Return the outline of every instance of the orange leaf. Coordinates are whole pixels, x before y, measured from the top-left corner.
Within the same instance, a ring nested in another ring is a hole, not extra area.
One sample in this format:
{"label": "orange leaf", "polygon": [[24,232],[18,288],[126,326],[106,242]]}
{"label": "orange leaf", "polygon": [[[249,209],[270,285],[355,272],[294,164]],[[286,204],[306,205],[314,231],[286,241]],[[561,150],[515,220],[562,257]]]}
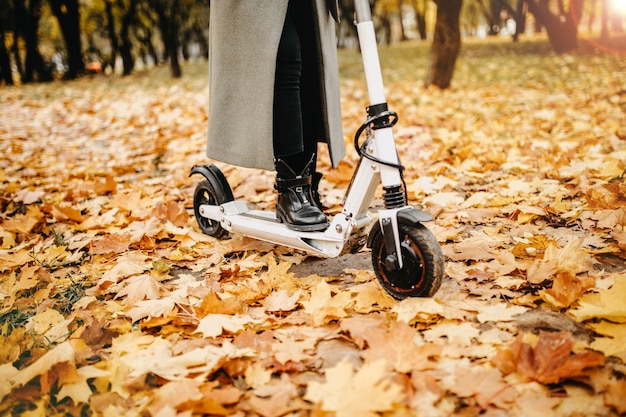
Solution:
{"label": "orange leaf", "polygon": [[93,190],[96,194],[101,195],[111,193],[115,193],[117,188],[117,183],[114,178],[110,175],[106,175],[105,181],[103,182],[95,181],[93,185]]}
{"label": "orange leaf", "polygon": [[55,219],[59,219],[61,220],[68,219],[79,223],[84,221],[84,218],[79,210],[69,207],[64,207],[56,205],[52,207],[52,213]]}
{"label": "orange leaf", "polygon": [[543,332],[539,333],[539,339],[535,347],[523,341],[523,334],[519,335],[510,350],[499,353],[496,361],[502,372],[509,373],[514,369],[521,374],[532,380],[545,384],[557,383],[565,379],[576,379],[586,376],[592,369],[604,364],[604,356],[595,352],[571,353],[575,341],[569,332]]}

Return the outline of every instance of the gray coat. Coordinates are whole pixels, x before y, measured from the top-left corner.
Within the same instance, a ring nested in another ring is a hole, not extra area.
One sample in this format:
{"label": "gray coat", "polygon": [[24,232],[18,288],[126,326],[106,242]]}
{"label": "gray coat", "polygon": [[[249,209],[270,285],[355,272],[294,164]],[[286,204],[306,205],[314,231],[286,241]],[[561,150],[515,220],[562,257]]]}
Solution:
{"label": "gray coat", "polygon": [[[289,0],[213,0],[210,7],[209,62],[209,125],[207,157],[234,165],[253,168],[274,169],[273,158],[273,103],[276,57]],[[319,79],[314,80],[310,90],[316,92],[311,100],[316,108],[302,116],[316,119],[305,122],[305,135],[319,142],[327,142],[332,164],[336,166],[345,154],[342,129],[335,30],[336,0],[308,0],[314,2],[319,42],[317,56]]]}

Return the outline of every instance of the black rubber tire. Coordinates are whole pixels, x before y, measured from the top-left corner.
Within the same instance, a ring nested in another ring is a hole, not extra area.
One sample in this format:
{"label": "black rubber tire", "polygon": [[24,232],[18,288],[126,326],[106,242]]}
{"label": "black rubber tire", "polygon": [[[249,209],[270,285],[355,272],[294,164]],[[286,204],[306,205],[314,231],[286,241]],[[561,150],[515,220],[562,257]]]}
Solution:
{"label": "black rubber tire", "polygon": [[409,297],[430,297],[434,295],[441,285],[444,273],[444,260],[440,245],[432,233],[422,224],[409,225],[400,223],[398,225],[401,241],[401,252],[403,267],[399,270],[389,270],[385,265],[385,260],[388,254],[385,245],[382,231],[378,226],[373,229],[371,239],[373,269],[377,278],[386,291],[395,298],[400,300]]}
{"label": "black rubber tire", "polygon": [[206,180],[202,180],[196,187],[194,194],[194,212],[198,225],[203,233],[218,238],[223,238],[228,235],[228,231],[222,227],[219,221],[209,219],[201,216],[199,212],[199,207],[204,204],[215,205],[220,205],[230,200],[227,197],[221,190],[216,190],[210,182]]}

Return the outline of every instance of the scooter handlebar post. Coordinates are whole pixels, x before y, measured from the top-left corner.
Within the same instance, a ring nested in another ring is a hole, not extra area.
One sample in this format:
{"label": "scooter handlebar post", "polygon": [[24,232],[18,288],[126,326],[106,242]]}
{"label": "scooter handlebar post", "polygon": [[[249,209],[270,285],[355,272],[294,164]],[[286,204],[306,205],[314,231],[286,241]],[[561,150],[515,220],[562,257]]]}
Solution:
{"label": "scooter handlebar post", "polygon": [[368,0],[355,0],[354,2],[356,21],[358,23],[372,20],[371,11],[370,5]]}

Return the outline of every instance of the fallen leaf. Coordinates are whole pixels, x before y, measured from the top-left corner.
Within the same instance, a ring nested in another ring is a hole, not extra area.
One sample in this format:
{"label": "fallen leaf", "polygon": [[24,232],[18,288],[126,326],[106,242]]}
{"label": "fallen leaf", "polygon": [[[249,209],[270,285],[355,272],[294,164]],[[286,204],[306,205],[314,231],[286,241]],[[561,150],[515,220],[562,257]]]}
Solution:
{"label": "fallen leaf", "polygon": [[509,350],[502,351],[496,359],[499,367],[504,373],[510,373],[513,369],[531,380],[546,384],[557,383],[565,379],[577,379],[585,376],[594,369],[604,364],[605,360],[604,356],[595,352],[573,353],[574,340],[568,332],[547,332],[541,331],[535,346],[523,341],[523,334],[519,335]]}
{"label": "fallen leaf", "polygon": [[626,274],[621,273],[615,277],[615,282],[611,288],[607,290],[602,290],[595,293],[588,293],[579,298],[578,302],[578,306],[568,312],[579,321],[583,321],[596,318],[600,319],[604,319],[618,323],[626,323],[626,303],[624,303],[624,294],[626,294]]}
{"label": "fallen leaf", "polygon": [[326,370],[326,382],[311,381],[307,385],[307,391],[304,398],[314,403],[320,404],[322,411],[334,411],[338,417],[344,417],[361,416],[365,417],[376,416],[378,412],[393,410],[393,405],[402,399],[402,388],[390,380],[387,375],[385,360],[379,360],[375,362],[365,363],[356,373],[351,362],[341,362],[334,367]]}

